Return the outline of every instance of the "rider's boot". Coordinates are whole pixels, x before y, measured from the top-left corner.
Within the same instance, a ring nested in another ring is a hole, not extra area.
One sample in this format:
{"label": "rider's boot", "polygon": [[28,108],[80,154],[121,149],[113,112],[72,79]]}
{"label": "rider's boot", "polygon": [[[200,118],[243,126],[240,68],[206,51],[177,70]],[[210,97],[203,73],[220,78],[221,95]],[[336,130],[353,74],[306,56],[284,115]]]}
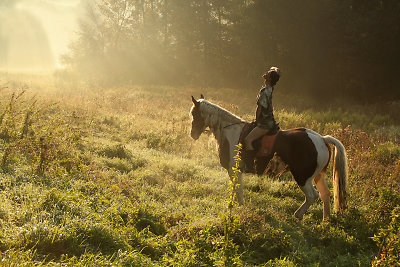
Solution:
{"label": "rider's boot", "polygon": [[254,160],[257,152],[256,150],[245,150],[243,154],[243,159],[244,166],[243,171],[246,173],[251,173],[255,174],[256,173]]}

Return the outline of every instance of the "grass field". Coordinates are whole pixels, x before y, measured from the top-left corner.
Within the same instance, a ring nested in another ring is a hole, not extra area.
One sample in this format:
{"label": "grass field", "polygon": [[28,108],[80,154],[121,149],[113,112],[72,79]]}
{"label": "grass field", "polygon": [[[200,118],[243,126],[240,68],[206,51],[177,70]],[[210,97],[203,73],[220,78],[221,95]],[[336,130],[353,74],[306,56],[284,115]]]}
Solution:
{"label": "grass field", "polygon": [[[394,266],[400,262],[400,127],[398,123],[399,113],[395,103],[383,106],[342,106],[338,108],[315,108],[305,99],[277,92],[274,99],[276,116],[282,128],[304,126],[324,134],[329,134],[342,141],[348,151],[349,165],[349,186],[348,209],[342,214],[333,215],[331,222],[322,222],[322,204],[320,200],[312,206],[302,221],[295,220],[293,214],[305,197],[288,173],[279,178],[245,175],[245,206],[230,205],[231,185],[225,170],[220,167],[214,138],[205,134],[195,142],[189,136],[191,95],[199,96],[201,92],[209,99],[245,119],[252,120],[257,90],[240,91],[227,88],[177,88],[158,86],[131,86],[103,89],[75,85],[70,87],[61,85],[50,77],[4,76],[0,80],[4,85],[0,92],[0,260],[2,266],[66,266],[341,266]],[[331,167],[327,177],[331,188]]]}

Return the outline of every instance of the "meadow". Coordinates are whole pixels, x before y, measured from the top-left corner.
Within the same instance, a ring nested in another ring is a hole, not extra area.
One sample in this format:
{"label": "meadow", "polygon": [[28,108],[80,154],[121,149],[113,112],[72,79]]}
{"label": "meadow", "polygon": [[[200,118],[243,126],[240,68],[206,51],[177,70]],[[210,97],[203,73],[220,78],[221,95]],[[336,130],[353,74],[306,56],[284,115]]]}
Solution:
{"label": "meadow", "polygon": [[[400,261],[400,144],[399,103],[389,103],[385,105],[344,105],[312,105],[306,97],[290,96],[277,92],[274,99],[276,117],[283,129],[303,126],[339,139],[347,149],[349,164],[348,209],[340,214],[334,214],[330,222],[322,222],[322,203],[319,199],[309,210],[302,221],[295,220],[293,213],[304,200],[303,194],[289,173],[276,177],[245,175],[245,206],[239,206],[231,201],[231,185],[226,172],[219,164],[217,148],[213,136],[204,133],[196,142],[189,137],[190,123],[191,94],[198,98],[202,92],[207,98],[247,120],[252,120],[257,89],[240,91],[227,88],[198,88],[155,86],[132,86],[105,88],[83,85],[61,83],[51,77],[21,76],[8,75],[0,79],[0,103],[0,261],[2,266],[280,266],[396,266]],[[328,168],[328,181],[331,189],[331,168]]]}

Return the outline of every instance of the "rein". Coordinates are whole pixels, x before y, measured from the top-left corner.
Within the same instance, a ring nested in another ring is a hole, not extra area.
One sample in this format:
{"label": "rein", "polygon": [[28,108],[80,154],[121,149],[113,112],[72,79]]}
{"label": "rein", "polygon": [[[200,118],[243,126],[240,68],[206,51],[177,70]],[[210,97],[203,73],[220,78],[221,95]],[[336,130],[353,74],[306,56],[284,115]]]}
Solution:
{"label": "rein", "polygon": [[222,133],[224,129],[234,125],[237,125],[245,122],[235,122],[237,123],[232,123],[227,125],[223,127],[219,127],[219,133],[220,131],[219,135],[218,142],[221,146],[222,144]]}
{"label": "rein", "polygon": [[[246,122],[236,122],[238,123],[234,123],[224,126],[225,127],[220,127],[221,130],[227,128],[231,126],[241,124]],[[206,129],[204,132],[207,133],[211,130]]]}
{"label": "rein", "polygon": [[[220,113],[226,113],[226,115],[229,115],[234,117],[236,116],[232,114],[218,106],[214,106],[214,105],[210,103],[212,108],[212,109],[206,112],[206,116],[209,117],[213,115],[217,117],[211,121],[208,119],[206,119],[208,125],[207,125],[210,130],[210,131],[205,130],[205,132],[212,132],[215,136],[219,145],[222,145],[223,131],[227,128],[236,125],[241,124],[246,122],[237,117],[240,121],[238,122],[232,122],[224,126],[221,126],[225,123],[222,117],[223,116],[225,115]],[[205,105],[207,107],[210,105]],[[208,102],[204,102],[206,103],[208,104]]]}
{"label": "rein", "polygon": [[231,126],[244,123],[246,122],[236,122],[238,123],[233,123],[223,127],[221,128],[224,129]]}

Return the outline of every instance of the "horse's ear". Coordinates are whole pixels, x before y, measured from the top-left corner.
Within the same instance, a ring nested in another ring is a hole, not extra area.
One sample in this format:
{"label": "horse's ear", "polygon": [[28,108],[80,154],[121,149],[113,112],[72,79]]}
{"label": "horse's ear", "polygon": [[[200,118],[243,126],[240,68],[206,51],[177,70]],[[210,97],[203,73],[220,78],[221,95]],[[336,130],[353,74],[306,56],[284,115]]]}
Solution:
{"label": "horse's ear", "polygon": [[203,99],[205,98],[203,94],[202,93],[200,98]]}
{"label": "horse's ear", "polygon": [[197,105],[198,104],[198,100],[197,102],[193,96],[190,97],[192,97],[192,101],[194,105]]}

